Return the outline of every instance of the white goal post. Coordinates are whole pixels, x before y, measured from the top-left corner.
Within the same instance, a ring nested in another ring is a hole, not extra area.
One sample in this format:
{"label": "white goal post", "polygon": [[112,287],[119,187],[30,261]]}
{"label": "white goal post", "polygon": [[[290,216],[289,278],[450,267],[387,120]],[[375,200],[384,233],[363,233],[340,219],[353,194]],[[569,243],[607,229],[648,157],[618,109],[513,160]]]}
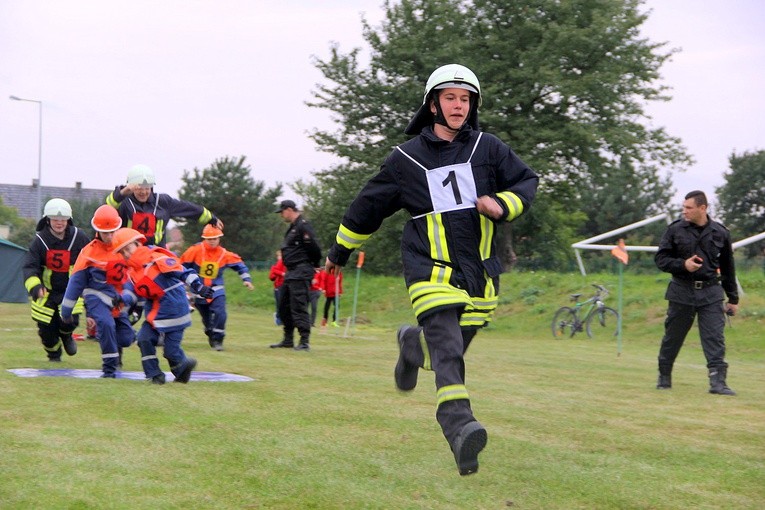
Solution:
{"label": "white goal post", "polygon": [[[578,242],[571,245],[574,250],[580,271],[583,276],[587,276],[581,256],[580,250],[594,250],[611,251],[616,245],[593,244],[596,242],[619,234],[628,231],[665,219],[668,225],[672,221],[668,213],[663,213],[619,228]],[[733,243],[732,247],[734,250],[765,239],[765,231]],[[640,252],[658,252],[658,246],[631,246],[627,245],[625,250]]]}

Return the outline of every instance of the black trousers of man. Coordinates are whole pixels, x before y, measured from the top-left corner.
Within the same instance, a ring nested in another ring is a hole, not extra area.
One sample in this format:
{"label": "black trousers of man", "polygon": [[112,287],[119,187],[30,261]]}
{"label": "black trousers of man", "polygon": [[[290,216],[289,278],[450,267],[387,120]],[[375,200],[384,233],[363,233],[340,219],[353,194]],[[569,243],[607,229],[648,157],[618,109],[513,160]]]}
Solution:
{"label": "black trousers of man", "polygon": [[660,373],[671,373],[673,364],[696,317],[698,317],[698,322],[701,344],[707,363],[707,368],[726,368],[724,335],[725,317],[722,302],[715,302],[702,305],[692,305],[669,301],[667,316],[665,320],[665,333],[661,343],[658,361]]}
{"label": "black trousers of man", "polygon": [[294,329],[298,330],[301,344],[308,345],[310,336],[311,324],[308,307],[310,294],[310,287],[314,271],[310,265],[301,265],[294,269],[289,270],[280,291],[279,300],[279,316],[282,320],[284,334],[283,343],[288,344],[294,343]]}

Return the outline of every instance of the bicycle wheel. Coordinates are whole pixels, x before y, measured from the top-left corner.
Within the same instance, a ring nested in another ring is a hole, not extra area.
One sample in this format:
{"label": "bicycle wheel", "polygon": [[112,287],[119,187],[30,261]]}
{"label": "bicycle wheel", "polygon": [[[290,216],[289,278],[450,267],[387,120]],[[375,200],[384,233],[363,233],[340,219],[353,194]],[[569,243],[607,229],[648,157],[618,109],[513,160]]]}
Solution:
{"label": "bicycle wheel", "polygon": [[569,307],[561,307],[555,314],[551,325],[554,338],[561,338],[566,335],[573,336],[576,331],[576,315],[573,309]]}
{"label": "bicycle wheel", "polygon": [[609,307],[601,307],[591,312],[586,321],[586,333],[591,339],[593,335],[593,329],[598,332],[602,331],[608,334],[612,337],[616,337],[618,334],[619,320],[619,315],[617,311]]}

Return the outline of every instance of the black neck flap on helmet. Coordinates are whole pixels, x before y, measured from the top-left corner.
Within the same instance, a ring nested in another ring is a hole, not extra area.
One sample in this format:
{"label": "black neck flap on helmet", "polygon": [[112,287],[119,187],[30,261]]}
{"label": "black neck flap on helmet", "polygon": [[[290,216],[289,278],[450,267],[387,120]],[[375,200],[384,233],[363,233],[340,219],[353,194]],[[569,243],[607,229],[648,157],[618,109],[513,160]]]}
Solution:
{"label": "black neck flap on helmet", "polygon": [[[443,90],[435,89],[428,94],[427,100],[421,106],[409,123],[404,132],[408,135],[418,135],[424,127],[431,126],[435,123],[448,127],[447,122],[443,115],[438,96]],[[470,112],[465,123],[470,125],[472,129],[478,130],[478,110],[477,103],[478,97],[476,93],[470,92]],[[430,103],[432,100],[435,104],[436,112],[435,116],[430,109]]]}

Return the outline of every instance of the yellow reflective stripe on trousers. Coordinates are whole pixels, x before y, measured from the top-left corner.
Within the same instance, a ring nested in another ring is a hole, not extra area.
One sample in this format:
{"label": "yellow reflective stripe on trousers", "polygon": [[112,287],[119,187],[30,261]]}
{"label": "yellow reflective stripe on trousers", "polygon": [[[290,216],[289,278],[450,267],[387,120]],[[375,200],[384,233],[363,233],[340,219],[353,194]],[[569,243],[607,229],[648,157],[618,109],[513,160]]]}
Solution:
{"label": "yellow reflective stripe on trousers", "polygon": [[519,197],[513,193],[509,191],[497,193],[497,196],[507,207],[509,211],[506,221],[511,221],[521,215],[523,211],[523,204]]}
{"label": "yellow reflective stripe on trousers", "polygon": [[372,234],[357,234],[341,224],[336,235],[336,242],[340,245],[348,249],[358,249]]}
{"label": "yellow reflective stripe on trousers", "polygon": [[454,400],[469,399],[469,396],[466,387],[463,385],[448,385],[438,389],[437,394],[437,402],[438,406],[445,402]]}
{"label": "yellow reflective stripe on trousers", "polygon": [[450,256],[446,240],[445,231],[443,223],[443,218],[441,214],[436,213],[425,216],[427,224],[428,237],[430,244],[430,255],[432,260],[438,260],[446,262],[450,262]]}

